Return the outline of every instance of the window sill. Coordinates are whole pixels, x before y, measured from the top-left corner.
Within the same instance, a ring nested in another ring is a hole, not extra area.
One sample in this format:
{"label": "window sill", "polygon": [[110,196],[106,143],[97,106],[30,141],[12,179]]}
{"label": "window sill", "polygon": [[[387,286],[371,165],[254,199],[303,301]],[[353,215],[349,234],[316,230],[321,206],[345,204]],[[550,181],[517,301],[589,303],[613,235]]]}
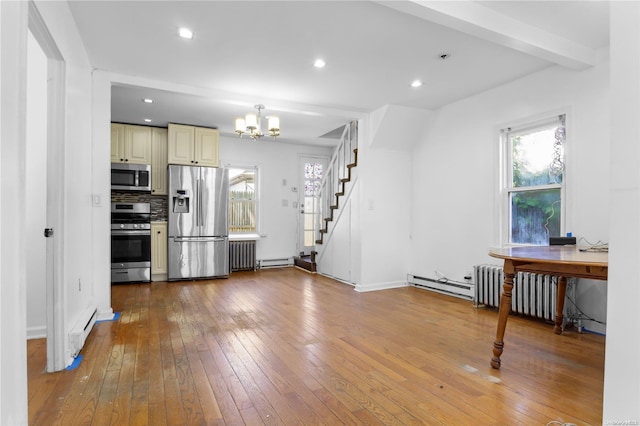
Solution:
{"label": "window sill", "polygon": [[256,233],[238,233],[234,234],[232,232],[229,236],[229,241],[242,241],[253,240],[257,240],[262,239],[260,235]]}

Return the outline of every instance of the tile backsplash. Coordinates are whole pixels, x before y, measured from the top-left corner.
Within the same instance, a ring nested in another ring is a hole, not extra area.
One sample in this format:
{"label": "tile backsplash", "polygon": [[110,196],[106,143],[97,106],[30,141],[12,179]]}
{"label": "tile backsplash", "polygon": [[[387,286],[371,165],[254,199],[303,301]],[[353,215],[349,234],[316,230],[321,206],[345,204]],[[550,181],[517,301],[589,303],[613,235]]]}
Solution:
{"label": "tile backsplash", "polygon": [[111,202],[127,202],[150,203],[151,215],[151,221],[167,221],[168,213],[168,204],[166,195],[156,196],[152,195],[149,193],[130,191],[117,191],[113,190],[111,193]]}

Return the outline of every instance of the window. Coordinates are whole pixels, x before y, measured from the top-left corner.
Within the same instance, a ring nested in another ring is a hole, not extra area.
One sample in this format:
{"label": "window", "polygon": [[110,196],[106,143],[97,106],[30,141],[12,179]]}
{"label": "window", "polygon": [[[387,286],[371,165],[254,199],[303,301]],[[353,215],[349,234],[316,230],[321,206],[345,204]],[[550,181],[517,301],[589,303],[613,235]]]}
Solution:
{"label": "window", "polygon": [[544,121],[517,128],[507,128],[502,131],[506,166],[505,175],[504,207],[507,229],[507,243],[514,244],[546,245],[550,236],[561,236],[564,228],[564,210],[565,138],[565,115]]}
{"label": "window", "polygon": [[257,226],[258,200],[256,188],[257,188],[257,167],[229,167],[229,233],[258,233]]}

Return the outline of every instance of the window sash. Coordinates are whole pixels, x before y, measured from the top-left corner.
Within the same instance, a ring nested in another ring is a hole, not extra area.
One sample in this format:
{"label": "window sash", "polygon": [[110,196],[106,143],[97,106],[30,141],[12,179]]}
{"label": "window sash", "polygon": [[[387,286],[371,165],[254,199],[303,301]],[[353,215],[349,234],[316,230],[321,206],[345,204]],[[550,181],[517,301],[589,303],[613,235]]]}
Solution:
{"label": "window sash", "polygon": [[[513,242],[512,228],[513,224],[512,209],[512,199],[515,194],[523,194],[556,189],[560,190],[559,200],[560,204],[555,214],[560,216],[559,231],[561,236],[565,233],[566,185],[566,175],[564,170],[561,182],[538,185],[520,186],[514,186],[514,164],[512,138],[526,135],[561,125],[566,126],[566,117],[565,114],[529,123],[516,127],[505,128],[501,130],[502,162],[504,168],[502,174],[502,209],[502,232],[504,245],[530,245],[539,243],[519,243]],[[566,165],[566,149],[563,153],[563,160]]]}
{"label": "window sash", "polygon": [[[259,167],[254,165],[244,165],[230,164],[226,166],[227,169],[248,170],[253,170],[253,183],[248,186],[253,189],[252,198],[245,197],[247,193],[251,193],[251,191],[239,189],[229,191],[228,222],[228,227],[229,233],[236,234],[254,234],[259,233],[260,223],[260,218]],[[239,196],[239,198],[234,198],[234,195]]]}

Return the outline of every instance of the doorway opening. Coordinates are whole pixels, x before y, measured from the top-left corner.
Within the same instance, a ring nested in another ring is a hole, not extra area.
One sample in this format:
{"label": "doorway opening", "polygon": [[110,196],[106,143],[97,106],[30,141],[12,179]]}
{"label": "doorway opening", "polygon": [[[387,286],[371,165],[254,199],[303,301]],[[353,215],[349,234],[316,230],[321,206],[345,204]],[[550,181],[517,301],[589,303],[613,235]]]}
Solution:
{"label": "doorway opening", "polygon": [[315,253],[317,225],[322,220],[319,200],[317,198],[327,167],[328,159],[325,157],[301,156],[299,158],[300,182],[298,194],[299,215],[298,228],[298,252],[303,256],[310,256]]}
{"label": "doorway opening", "polygon": [[[34,186],[41,186],[44,190],[39,191],[37,196],[29,200],[27,205],[35,206],[46,213],[36,219],[39,225],[33,232],[32,238],[37,242],[40,259],[39,279],[44,278],[44,286],[36,284],[26,284],[30,299],[27,303],[27,311],[30,316],[28,321],[34,333],[46,335],[47,359],[47,372],[62,370],[66,367],[64,329],[64,316],[65,308],[62,285],[63,279],[63,265],[61,253],[63,253],[63,210],[64,190],[63,181],[64,159],[63,155],[64,125],[64,96],[65,62],[34,3],[29,1],[28,24],[29,34],[27,72],[33,74],[34,81],[27,84],[27,129],[38,127],[37,133],[27,130],[27,137],[32,145],[29,149],[41,149],[43,152],[37,163],[32,163],[28,154],[26,169],[30,172],[39,167],[45,169],[28,176]],[[42,309],[42,303],[45,309],[36,315],[35,310]],[[50,229],[45,238],[45,228]],[[43,228],[41,221],[46,222]]]}

